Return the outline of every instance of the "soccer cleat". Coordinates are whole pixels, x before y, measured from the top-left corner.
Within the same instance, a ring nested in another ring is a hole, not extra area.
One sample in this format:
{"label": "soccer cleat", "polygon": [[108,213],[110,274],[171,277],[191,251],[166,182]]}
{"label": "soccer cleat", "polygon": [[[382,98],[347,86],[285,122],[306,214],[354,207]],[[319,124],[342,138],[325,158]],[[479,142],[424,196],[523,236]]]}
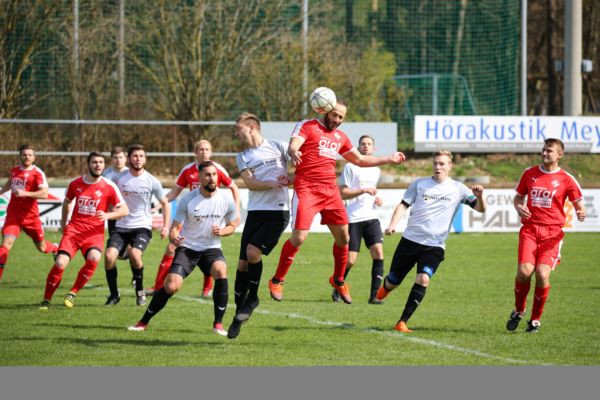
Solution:
{"label": "soccer cleat", "polygon": [[370,298],[368,301],[369,304],[379,305],[383,304],[383,301],[379,300],[378,298],[374,297],[375,298]]}
{"label": "soccer cleat", "polygon": [[39,308],[39,310],[44,310],[44,311],[48,310],[50,305],[50,301],[46,300],[44,300],[40,303]]}
{"label": "soccer cleat", "polygon": [[400,321],[395,325],[394,329],[397,331],[404,333],[411,333],[412,331],[407,327],[405,322],[404,321]]}
{"label": "soccer cleat", "polygon": [[235,339],[239,334],[242,326],[244,322],[239,320],[236,315],[235,316],[227,332],[227,337],[230,339]]}
{"label": "soccer cleat", "polygon": [[72,309],[74,306],[74,300],[76,296],[76,294],[72,292],[70,292],[65,296],[64,301],[64,306],[70,309]]}
{"label": "soccer cleat", "polygon": [[522,318],[523,314],[518,312],[515,310],[516,311],[512,311],[510,316],[506,324],[506,329],[510,331],[513,331],[518,327],[519,323]]}
{"label": "soccer cleat", "polygon": [[240,321],[245,321],[249,319],[253,311],[258,307],[259,303],[259,298],[257,297],[253,300],[252,301],[248,300],[247,296],[239,310],[239,311],[236,316],[236,318]]}
{"label": "soccer cleat", "polygon": [[213,291],[213,280],[211,276],[209,276],[204,278],[202,293],[201,297],[206,299],[211,298]]}
{"label": "soccer cleat", "polygon": [[331,285],[338,293],[343,302],[347,304],[351,304],[352,300],[349,292],[348,285],[347,285],[343,282],[340,284],[334,280],[333,276],[331,276],[329,280],[329,282]]}
{"label": "soccer cleat", "polygon": [[142,306],[146,304],[147,300],[146,299],[146,295],[144,291],[145,290],[141,290],[137,292],[136,293],[136,303],[138,306]]}
{"label": "soccer cleat", "polygon": [[341,300],[340,296],[336,289],[333,289],[331,296],[333,302],[340,302]]}
{"label": "soccer cleat", "polygon": [[219,335],[223,336],[227,336],[228,334],[228,332],[223,329],[222,323],[215,323],[213,326],[213,332]]}
{"label": "soccer cleat", "polygon": [[539,320],[529,320],[531,321],[527,321],[528,326],[525,331],[527,333],[535,333],[539,332],[539,329],[541,324]]}
{"label": "soccer cleat", "polygon": [[377,291],[375,299],[379,300],[383,300],[386,296],[387,297],[390,292],[385,288],[385,284],[381,284],[383,285]]}
{"label": "soccer cleat", "polygon": [[283,297],[283,282],[275,283],[272,279],[268,281],[268,285],[270,293],[271,296],[273,300],[277,301],[281,301]]}
{"label": "soccer cleat", "polygon": [[105,301],[105,305],[110,306],[118,304],[120,301],[120,296],[116,295],[118,296],[109,295],[106,302]]}
{"label": "soccer cleat", "polygon": [[152,287],[144,289],[144,292],[147,297],[151,297],[153,296],[155,291],[154,287]]}
{"label": "soccer cleat", "polygon": [[138,321],[136,324],[128,327],[128,331],[144,331],[148,328],[148,324]]}

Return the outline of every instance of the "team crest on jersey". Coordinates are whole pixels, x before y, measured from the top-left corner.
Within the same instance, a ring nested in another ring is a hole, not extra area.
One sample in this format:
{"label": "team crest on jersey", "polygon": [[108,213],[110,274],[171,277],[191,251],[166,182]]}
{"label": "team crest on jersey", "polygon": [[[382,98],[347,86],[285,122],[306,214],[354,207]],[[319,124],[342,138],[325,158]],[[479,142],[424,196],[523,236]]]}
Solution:
{"label": "team crest on jersey", "polygon": [[559,186],[560,186],[560,181],[556,179],[551,182],[551,183],[555,188]]}
{"label": "team crest on jersey", "polygon": [[337,133],[334,133],[334,137],[339,140],[341,136]]}
{"label": "team crest on jersey", "polygon": [[102,193],[103,194],[101,190],[97,190],[95,193],[97,197],[102,197]]}

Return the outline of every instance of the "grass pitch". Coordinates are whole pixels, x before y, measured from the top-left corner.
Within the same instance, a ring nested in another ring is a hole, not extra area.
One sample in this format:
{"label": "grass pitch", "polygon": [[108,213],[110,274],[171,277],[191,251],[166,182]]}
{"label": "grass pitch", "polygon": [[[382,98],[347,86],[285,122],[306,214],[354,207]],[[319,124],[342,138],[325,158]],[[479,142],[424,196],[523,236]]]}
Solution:
{"label": "grass pitch", "polygon": [[[380,305],[367,305],[371,260],[363,245],[357,264],[349,276],[353,304],[332,303],[328,279],[332,272],[331,235],[312,233],[301,249],[284,285],[284,300],[278,304],[270,299],[266,283],[274,272],[281,245],[290,235],[286,233],[272,254],[264,259],[264,271],[260,294],[261,304],[235,341],[212,333],[213,301],[198,298],[202,283],[201,272],[197,269],[186,280],[182,289],[151,322],[146,332],[130,332],[125,329],[141,317],[146,307],[137,307],[130,283],[131,273],[127,262],[119,261],[119,282],[122,294],[121,303],[114,307],[103,306],[108,294],[102,260],[90,284],[79,293],[73,310],[62,306],[63,297],[71,286],[83,261],[79,254],[69,265],[49,311],[38,310],[52,258],[36,251],[30,239],[24,235],[16,241],[0,284],[1,366],[307,366],[350,365],[371,366],[394,365],[600,365],[600,291],[598,234],[568,233],[565,238],[562,263],[551,277],[552,287],[539,334],[524,334],[525,320],[516,332],[507,332],[504,326],[514,303],[513,286],[516,264],[517,234],[452,234],[448,240],[446,258],[432,280],[425,299],[409,322],[412,334],[399,334],[392,329],[402,311],[414,278],[414,272]],[[234,315],[233,288],[240,236],[236,234],[222,241],[228,262],[230,303],[223,323],[227,329]],[[145,254],[145,287],[151,286],[166,243],[155,236]],[[385,238],[386,274],[394,250],[400,238],[400,234]],[[48,239],[58,241],[59,234],[49,232]],[[531,306],[532,289],[527,306]]]}

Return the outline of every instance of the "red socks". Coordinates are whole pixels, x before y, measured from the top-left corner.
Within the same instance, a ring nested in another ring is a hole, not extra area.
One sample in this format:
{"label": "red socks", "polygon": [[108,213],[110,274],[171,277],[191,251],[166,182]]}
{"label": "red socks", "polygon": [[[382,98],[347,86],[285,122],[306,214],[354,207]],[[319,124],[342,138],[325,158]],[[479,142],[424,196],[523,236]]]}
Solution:
{"label": "red socks", "polygon": [[333,275],[334,279],[340,282],[344,282],[344,276],[348,259],[348,245],[341,247],[337,246],[334,242],[333,248],[334,266],[334,271]]}
{"label": "red socks", "polygon": [[540,320],[542,315],[545,304],[550,290],[550,286],[543,288],[536,287],[534,291],[534,298],[531,317],[531,320]]}
{"label": "red socks", "polygon": [[57,248],[55,249],[55,244],[47,240],[45,240],[45,249],[44,253],[46,254],[53,253]]}
{"label": "red socks", "polygon": [[527,296],[529,292],[530,288],[530,281],[524,282],[526,283],[521,283],[516,280],[515,281],[514,291],[515,295],[515,310],[520,313],[524,313],[526,306]]}
{"label": "red socks", "polygon": [[273,278],[278,280],[283,281],[291,266],[294,260],[295,256],[299,250],[299,247],[294,247],[288,239],[283,245],[278,264],[277,269]]}
{"label": "red socks", "polygon": [[163,287],[165,279],[172,264],[174,257],[170,255],[164,254],[158,269],[156,278],[154,286],[154,291],[158,290]]}
{"label": "red socks", "polygon": [[90,280],[94,273],[98,264],[98,261],[86,260],[85,264],[80,269],[75,282],[71,288],[70,292],[77,293],[84,287],[86,283]]}
{"label": "red socks", "polygon": [[65,269],[61,269],[54,265],[50,271],[47,277],[44,299],[50,301],[54,293],[58,287],[61,281]]}
{"label": "red socks", "polygon": [[8,248],[7,248],[4,246],[0,246],[0,263],[1,265],[5,265],[6,264],[9,252]]}

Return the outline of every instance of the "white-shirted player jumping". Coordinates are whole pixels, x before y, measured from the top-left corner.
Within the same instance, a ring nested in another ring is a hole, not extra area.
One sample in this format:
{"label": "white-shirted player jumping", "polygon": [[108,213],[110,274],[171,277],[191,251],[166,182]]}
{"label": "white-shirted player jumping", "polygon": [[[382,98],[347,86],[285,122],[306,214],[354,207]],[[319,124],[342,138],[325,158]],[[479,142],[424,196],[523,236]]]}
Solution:
{"label": "white-shirted player jumping", "polygon": [[430,280],[444,258],[445,246],[453,218],[460,206],[464,203],[480,213],[485,212],[486,206],[481,185],[473,185],[470,190],[463,184],[449,177],[449,173],[452,168],[452,154],[448,151],[439,151],[433,154],[433,177],[419,178],[409,186],[401,202],[395,209],[385,234],[389,235],[394,232],[397,224],[408,208],[412,208],[403,236],[395,251],[389,272],[375,298],[382,300],[394,289],[399,286],[409,271],[417,264],[417,275],[400,319],[395,326],[395,330],[407,333],[412,331],[405,325],[423,299]]}

